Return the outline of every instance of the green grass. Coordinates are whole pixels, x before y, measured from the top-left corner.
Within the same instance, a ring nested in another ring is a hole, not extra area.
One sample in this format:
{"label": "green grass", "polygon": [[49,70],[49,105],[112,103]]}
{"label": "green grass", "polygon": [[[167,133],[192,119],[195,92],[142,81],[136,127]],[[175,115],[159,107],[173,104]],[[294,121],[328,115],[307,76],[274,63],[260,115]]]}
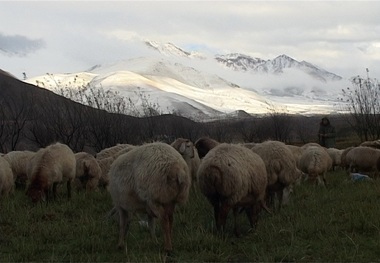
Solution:
{"label": "green grass", "polygon": [[[328,188],[306,185],[297,186],[289,204],[280,211],[272,215],[262,212],[257,230],[251,230],[244,214],[239,215],[239,222],[244,237],[237,238],[233,235],[232,214],[228,218],[226,233],[222,234],[216,232],[211,206],[198,191],[192,191],[188,204],[176,208],[174,220],[173,244],[174,252],[173,260],[180,262],[188,261],[237,262],[257,261],[264,262],[284,261],[311,262],[331,261],[348,262],[371,262],[380,260],[380,250],[378,246],[380,238],[380,180],[353,183],[348,180],[342,171],[328,173]],[[33,205],[28,199],[23,191],[16,191],[14,195],[0,201],[0,262],[46,261],[53,262],[73,261],[78,262],[119,262],[123,261],[142,262],[163,261],[163,238],[159,224],[157,228],[157,242],[151,239],[148,230],[138,224],[137,219],[132,223],[127,239],[128,247],[128,254],[116,248],[118,237],[118,226],[116,220],[103,218],[113,205],[108,192],[74,193],[71,201],[67,201],[62,187],[62,194],[55,203]]]}

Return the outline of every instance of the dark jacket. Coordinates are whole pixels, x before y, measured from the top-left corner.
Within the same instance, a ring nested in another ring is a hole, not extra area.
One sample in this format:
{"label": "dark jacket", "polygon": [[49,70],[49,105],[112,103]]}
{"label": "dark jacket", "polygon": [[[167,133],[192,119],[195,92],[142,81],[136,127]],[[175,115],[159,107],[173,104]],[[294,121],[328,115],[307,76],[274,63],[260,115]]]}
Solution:
{"label": "dark jacket", "polygon": [[[319,140],[319,144],[324,147],[328,148],[332,148],[335,147],[335,139],[336,135],[335,131],[335,127],[331,125],[329,120],[326,117],[321,120],[319,131],[318,134]],[[325,122],[323,121],[326,120]]]}

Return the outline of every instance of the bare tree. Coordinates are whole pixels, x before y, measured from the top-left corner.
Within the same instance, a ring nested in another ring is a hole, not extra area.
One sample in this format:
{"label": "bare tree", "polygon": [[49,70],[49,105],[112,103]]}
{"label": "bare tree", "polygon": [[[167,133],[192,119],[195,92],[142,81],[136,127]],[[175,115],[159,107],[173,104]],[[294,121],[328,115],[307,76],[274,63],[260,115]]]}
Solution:
{"label": "bare tree", "polygon": [[0,139],[1,149],[3,152],[15,150],[20,141],[24,136],[26,125],[31,119],[31,115],[33,104],[33,95],[29,92],[23,92],[15,96],[8,95],[4,94],[0,100],[0,104],[1,108],[0,113],[1,117],[0,124]]}
{"label": "bare tree", "polygon": [[272,139],[284,142],[288,142],[290,138],[290,136],[292,129],[292,120],[291,116],[287,113],[286,114],[286,109],[284,110],[279,109],[275,106],[273,104],[268,106],[269,113],[268,115],[271,121],[272,133]]}
{"label": "bare tree", "polygon": [[342,102],[342,106],[345,111],[349,112],[349,115],[346,120],[362,141],[365,140],[374,140],[380,138],[380,85],[377,80],[369,77],[369,70],[366,69],[368,75],[364,78],[360,76],[353,77],[351,80],[352,86],[342,90],[342,97],[340,98]]}

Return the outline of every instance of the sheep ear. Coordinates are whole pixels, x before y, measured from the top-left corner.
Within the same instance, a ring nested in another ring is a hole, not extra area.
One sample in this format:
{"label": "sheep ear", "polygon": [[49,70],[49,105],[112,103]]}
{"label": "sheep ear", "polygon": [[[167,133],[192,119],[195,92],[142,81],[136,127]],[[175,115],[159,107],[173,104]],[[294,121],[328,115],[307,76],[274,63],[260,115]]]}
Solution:
{"label": "sheep ear", "polygon": [[186,142],[183,142],[180,147],[179,150],[179,151],[182,155],[185,151],[186,149]]}

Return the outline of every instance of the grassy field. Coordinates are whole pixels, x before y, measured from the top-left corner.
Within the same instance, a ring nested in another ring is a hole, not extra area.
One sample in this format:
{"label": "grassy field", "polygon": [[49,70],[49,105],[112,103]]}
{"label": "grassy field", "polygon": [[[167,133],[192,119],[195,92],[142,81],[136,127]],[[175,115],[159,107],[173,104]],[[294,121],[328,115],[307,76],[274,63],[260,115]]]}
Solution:
{"label": "grassy field", "polygon": [[[276,214],[262,213],[256,230],[250,230],[248,221],[242,213],[239,218],[243,237],[237,238],[233,236],[232,213],[228,220],[227,230],[223,235],[216,232],[211,206],[199,192],[192,191],[188,204],[176,208],[174,220],[173,246],[174,250],[173,260],[178,262],[189,261],[237,262],[258,261],[264,262],[285,261],[309,262],[314,261],[367,262],[380,260],[380,180],[361,182],[350,182],[342,171],[328,173],[328,188],[303,185],[296,187],[289,205]],[[103,218],[112,207],[111,198],[107,192],[81,193],[74,193],[71,201],[66,200],[63,186],[62,195],[55,203],[32,205],[23,191],[18,191],[12,196],[0,201],[0,262],[46,261],[53,262],[73,261],[78,262],[119,262],[123,261],[142,262],[163,261],[163,240],[160,227],[157,227],[158,242],[152,241],[148,230],[139,224],[137,219],[132,223],[127,240],[128,246],[128,255],[122,250],[117,250],[118,228],[116,220]]]}

